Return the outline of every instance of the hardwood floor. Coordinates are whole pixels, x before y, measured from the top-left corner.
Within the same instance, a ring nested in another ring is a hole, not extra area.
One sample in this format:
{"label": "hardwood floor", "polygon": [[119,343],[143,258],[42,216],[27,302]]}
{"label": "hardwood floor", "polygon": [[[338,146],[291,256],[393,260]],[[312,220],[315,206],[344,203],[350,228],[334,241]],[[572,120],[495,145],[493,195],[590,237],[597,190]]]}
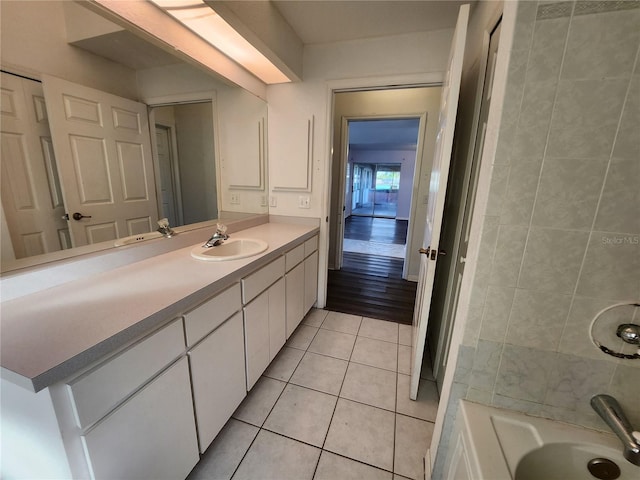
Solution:
{"label": "hardwood floor", "polygon": [[352,215],[345,220],[345,227],[344,238],[358,240],[377,242],[381,243],[402,244],[406,243],[408,224],[408,220],[399,220],[384,218],[378,218],[358,216]]}
{"label": "hardwood floor", "polygon": [[[349,252],[344,252],[342,270],[329,270],[326,309],[406,324],[411,324],[412,320],[417,283],[402,280],[403,259]],[[408,222],[389,219],[350,216],[345,223],[345,238],[386,243],[405,244]]]}

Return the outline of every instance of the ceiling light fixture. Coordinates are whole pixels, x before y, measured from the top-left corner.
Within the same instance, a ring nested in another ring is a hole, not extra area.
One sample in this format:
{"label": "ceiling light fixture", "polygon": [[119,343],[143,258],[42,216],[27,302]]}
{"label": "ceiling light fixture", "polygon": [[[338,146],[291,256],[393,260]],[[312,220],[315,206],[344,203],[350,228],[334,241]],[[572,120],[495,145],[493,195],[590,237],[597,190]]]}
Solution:
{"label": "ceiling light fixture", "polygon": [[266,84],[272,84],[289,82],[292,81],[269,60],[235,30],[219,15],[208,5],[201,0],[149,0],[154,4],[181,23],[210,44],[241,65]]}

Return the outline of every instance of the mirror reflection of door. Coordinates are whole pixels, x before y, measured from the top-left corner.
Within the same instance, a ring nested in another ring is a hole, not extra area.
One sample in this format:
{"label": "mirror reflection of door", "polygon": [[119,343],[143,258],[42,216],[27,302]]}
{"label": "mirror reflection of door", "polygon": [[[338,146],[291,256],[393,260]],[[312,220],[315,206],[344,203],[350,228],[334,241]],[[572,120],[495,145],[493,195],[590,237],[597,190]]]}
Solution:
{"label": "mirror reflection of door", "polygon": [[[212,101],[175,106],[182,136],[177,134],[175,121],[165,135],[165,143],[171,158],[168,169],[153,165],[146,105],[58,79],[51,79],[75,90],[45,93],[42,82],[3,72],[0,104],[2,119],[2,164],[1,206],[2,264],[7,265],[14,260],[155,230],[158,216],[168,216],[172,227],[218,218],[213,121]],[[114,131],[111,140],[91,130],[109,124]],[[118,214],[103,214],[119,198]],[[71,216],[76,212],[92,218],[64,220],[65,213]],[[65,149],[63,154],[54,155],[55,138]],[[68,127],[52,127],[63,116]],[[178,162],[178,146],[182,155],[183,169]],[[93,111],[94,122],[87,121]],[[47,102],[55,106],[47,110]]]}
{"label": "mirror reflection of door", "polygon": [[149,232],[157,228],[157,204],[155,192],[153,164],[146,105],[138,102],[43,74],[43,85],[54,149],[58,160],[58,167],[72,241],[74,247],[102,242]]}
{"label": "mirror reflection of door", "polygon": [[2,260],[21,258],[69,248],[71,244],[67,223],[63,218],[65,212],[55,157],[52,144],[42,86],[39,82],[2,72],[1,120],[2,169],[1,192],[4,228],[8,230],[7,239],[2,241]]}
{"label": "mirror reflection of door", "polygon": [[161,206],[160,215],[169,219],[171,225],[181,225],[199,222],[217,218],[218,214],[216,172],[214,148],[213,109],[212,101],[174,104],[153,107],[152,111],[156,129],[156,148],[158,160]]}
{"label": "mirror reflection of door", "polygon": [[177,154],[174,150],[175,144],[175,133],[172,127],[156,123],[156,140],[161,189],[161,199],[162,211],[161,215],[169,220],[169,225],[175,225],[182,224],[182,208],[179,194],[177,193],[180,187],[179,180],[179,166],[177,160]]}

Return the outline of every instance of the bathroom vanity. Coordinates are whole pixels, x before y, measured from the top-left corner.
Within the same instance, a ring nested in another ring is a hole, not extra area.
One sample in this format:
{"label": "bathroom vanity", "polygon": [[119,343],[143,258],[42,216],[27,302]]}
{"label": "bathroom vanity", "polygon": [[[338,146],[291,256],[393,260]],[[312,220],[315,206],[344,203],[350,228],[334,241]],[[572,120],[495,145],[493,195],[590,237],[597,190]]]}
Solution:
{"label": "bathroom vanity", "polygon": [[[208,262],[191,257],[193,244],[2,303],[2,426],[5,445],[2,474],[8,478],[185,478],[288,338],[316,301],[318,269],[318,226],[288,223],[266,223],[234,233],[232,237],[254,238],[268,242],[267,250],[254,256],[235,260]],[[208,229],[188,234],[206,242]],[[173,239],[158,239],[154,242],[169,242]]]}

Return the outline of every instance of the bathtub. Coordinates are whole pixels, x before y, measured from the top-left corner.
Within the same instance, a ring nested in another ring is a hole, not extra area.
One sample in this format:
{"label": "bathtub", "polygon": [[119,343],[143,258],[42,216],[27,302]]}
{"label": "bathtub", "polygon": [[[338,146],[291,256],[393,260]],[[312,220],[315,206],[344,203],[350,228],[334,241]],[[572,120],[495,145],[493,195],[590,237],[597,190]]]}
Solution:
{"label": "bathtub", "polygon": [[446,459],[443,478],[449,480],[590,480],[600,478],[616,478],[620,480],[640,480],[640,468],[627,461],[622,454],[622,443],[614,435],[515,412],[472,403],[462,400],[460,404]]}

